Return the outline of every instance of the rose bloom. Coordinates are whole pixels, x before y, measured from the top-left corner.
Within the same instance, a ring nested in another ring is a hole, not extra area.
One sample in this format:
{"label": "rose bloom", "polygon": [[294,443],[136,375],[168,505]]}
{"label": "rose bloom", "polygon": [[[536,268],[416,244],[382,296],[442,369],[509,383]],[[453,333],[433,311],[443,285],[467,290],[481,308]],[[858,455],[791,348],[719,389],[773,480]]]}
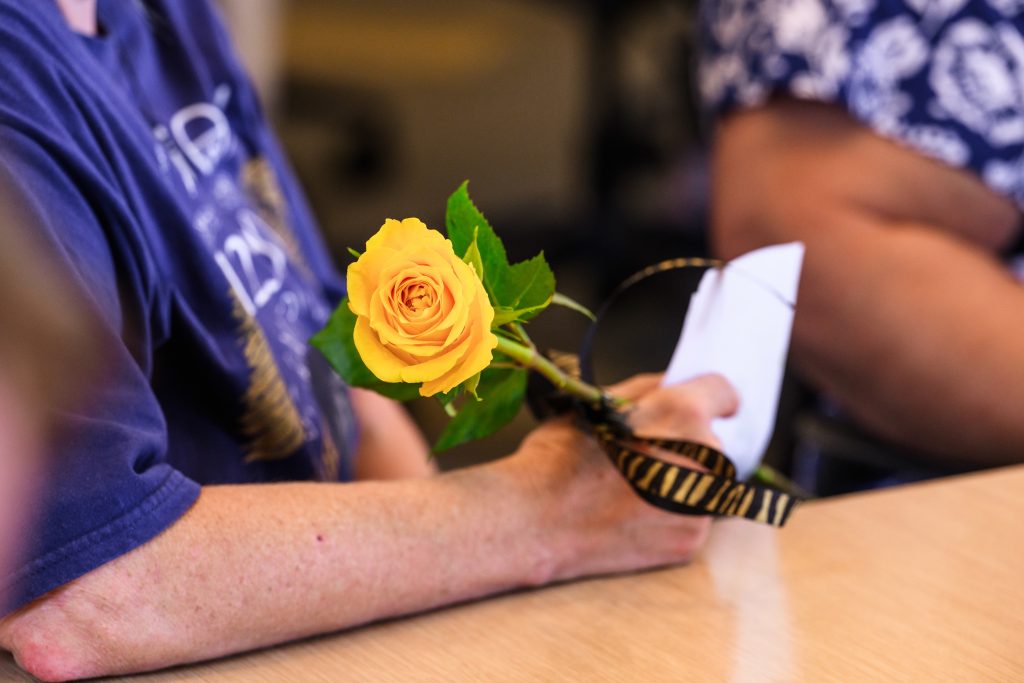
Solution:
{"label": "rose bloom", "polygon": [[348,267],[347,280],[350,310],[357,316],[353,340],[363,361],[373,374],[385,382],[422,383],[419,394],[426,396],[447,392],[489,365],[498,338],[489,330],[495,314],[478,274],[455,254],[451,242],[416,218],[408,218],[400,222],[389,218],[367,243],[365,252]]}

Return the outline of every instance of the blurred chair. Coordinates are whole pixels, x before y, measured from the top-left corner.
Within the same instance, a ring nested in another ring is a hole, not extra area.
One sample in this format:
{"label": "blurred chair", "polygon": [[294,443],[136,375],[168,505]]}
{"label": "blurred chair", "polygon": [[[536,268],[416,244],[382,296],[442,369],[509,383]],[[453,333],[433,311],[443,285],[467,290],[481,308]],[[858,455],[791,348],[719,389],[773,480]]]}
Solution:
{"label": "blurred chair", "polygon": [[561,0],[553,4],[571,6],[586,26],[587,88],[583,171],[587,198],[575,249],[581,246],[602,277],[604,292],[639,268],[662,256],[697,255],[706,252],[704,236],[707,184],[696,94],[697,4],[686,0]]}

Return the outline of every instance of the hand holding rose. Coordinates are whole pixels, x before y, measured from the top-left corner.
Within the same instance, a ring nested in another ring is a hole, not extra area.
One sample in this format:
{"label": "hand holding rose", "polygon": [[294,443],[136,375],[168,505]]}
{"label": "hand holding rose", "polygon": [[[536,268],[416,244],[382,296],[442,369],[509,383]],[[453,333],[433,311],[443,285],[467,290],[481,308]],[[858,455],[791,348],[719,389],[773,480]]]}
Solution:
{"label": "hand holding rose", "polygon": [[[635,570],[688,561],[704,542],[710,528],[710,517],[681,516],[664,512],[638,498],[594,440],[573,427],[566,418],[548,422],[532,432],[514,455],[500,465],[513,470],[518,480],[527,485],[531,496],[524,509],[538,511],[542,518],[537,527],[549,565],[545,581],[569,579],[589,575]],[[632,400],[629,422],[637,434],[659,438],[696,440],[719,447],[710,427],[712,418],[730,416],[738,406],[738,398],[729,383],[719,375],[707,375],[681,385],[660,387],[660,375],[638,375],[610,389],[614,395]],[[657,453],[660,458],[680,461],[679,457],[669,453]]]}

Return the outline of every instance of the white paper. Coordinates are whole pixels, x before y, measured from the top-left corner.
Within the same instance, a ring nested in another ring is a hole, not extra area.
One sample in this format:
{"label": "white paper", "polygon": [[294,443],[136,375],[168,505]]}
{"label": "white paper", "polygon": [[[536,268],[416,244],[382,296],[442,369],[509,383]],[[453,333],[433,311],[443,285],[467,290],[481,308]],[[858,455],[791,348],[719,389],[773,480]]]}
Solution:
{"label": "white paper", "polygon": [[723,268],[706,271],[691,301],[681,335],[664,378],[665,385],[682,382],[699,375],[713,372],[723,374],[739,393],[740,405],[735,416],[713,420],[712,429],[721,441],[725,452],[735,464],[740,480],[749,477],[760,463],[772,435],[790,339],[796,297],[804,251],[803,243],[795,242],[756,250],[731,261]]}

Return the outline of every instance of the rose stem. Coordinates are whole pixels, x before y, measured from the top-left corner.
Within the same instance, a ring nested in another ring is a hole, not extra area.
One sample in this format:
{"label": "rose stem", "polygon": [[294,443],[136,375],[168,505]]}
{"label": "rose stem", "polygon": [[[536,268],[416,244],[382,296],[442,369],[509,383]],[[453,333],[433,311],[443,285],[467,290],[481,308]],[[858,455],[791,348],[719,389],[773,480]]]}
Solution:
{"label": "rose stem", "polygon": [[598,403],[605,397],[598,388],[567,375],[551,362],[540,354],[533,348],[529,348],[517,342],[498,335],[497,350],[516,361],[521,366],[535,370],[554,384],[556,388],[567,392],[592,403]]}
{"label": "rose stem", "polygon": [[815,497],[803,489],[790,479],[769,465],[764,464],[760,464],[755,471],[752,477],[753,480],[773,487],[800,498],[807,499],[811,499]]}
{"label": "rose stem", "polygon": [[513,323],[508,326],[514,333],[518,340],[530,348],[536,350],[536,346],[529,337],[521,323]]}

